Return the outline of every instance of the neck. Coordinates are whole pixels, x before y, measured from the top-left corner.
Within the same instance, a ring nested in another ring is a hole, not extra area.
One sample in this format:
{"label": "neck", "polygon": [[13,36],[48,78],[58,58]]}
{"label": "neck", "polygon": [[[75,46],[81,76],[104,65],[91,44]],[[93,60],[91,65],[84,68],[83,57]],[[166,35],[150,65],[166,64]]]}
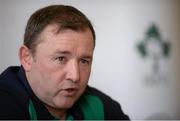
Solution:
{"label": "neck", "polygon": [[66,110],[61,109],[57,109],[47,105],[45,105],[45,106],[51,114],[52,115],[57,118],[61,120],[65,120],[66,118]]}

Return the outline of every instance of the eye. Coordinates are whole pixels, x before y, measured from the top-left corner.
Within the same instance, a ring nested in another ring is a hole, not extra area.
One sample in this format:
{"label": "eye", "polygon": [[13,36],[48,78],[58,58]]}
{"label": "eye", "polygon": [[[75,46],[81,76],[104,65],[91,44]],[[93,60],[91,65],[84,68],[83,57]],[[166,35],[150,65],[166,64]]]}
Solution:
{"label": "eye", "polygon": [[61,57],[57,57],[56,59],[60,64],[64,64],[66,62],[66,58],[63,56],[59,56]]}
{"label": "eye", "polygon": [[90,63],[90,61],[85,59],[81,59],[80,62],[81,64],[85,65],[89,65]]}

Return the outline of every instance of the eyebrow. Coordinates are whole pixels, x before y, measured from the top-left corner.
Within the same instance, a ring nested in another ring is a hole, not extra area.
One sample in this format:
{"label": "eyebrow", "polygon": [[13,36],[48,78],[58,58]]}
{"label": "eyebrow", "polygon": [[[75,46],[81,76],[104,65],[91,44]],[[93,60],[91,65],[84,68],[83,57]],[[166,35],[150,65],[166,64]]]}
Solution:
{"label": "eyebrow", "polygon": [[84,55],[86,56],[82,56],[82,58],[91,59],[94,57],[90,56]]}
{"label": "eyebrow", "polygon": [[[56,54],[62,54],[67,55],[71,55],[71,52],[67,51],[59,51],[59,50],[54,53]],[[93,59],[91,58],[94,58],[90,55],[82,55],[81,58]]]}
{"label": "eyebrow", "polygon": [[64,54],[69,55],[72,54],[68,51],[56,51],[55,54]]}

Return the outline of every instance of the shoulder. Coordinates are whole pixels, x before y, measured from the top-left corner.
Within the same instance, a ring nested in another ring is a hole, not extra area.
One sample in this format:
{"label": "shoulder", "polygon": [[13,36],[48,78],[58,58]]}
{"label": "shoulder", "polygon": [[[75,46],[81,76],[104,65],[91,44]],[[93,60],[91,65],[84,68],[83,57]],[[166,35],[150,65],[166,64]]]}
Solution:
{"label": "shoulder", "polygon": [[12,67],[7,68],[3,73],[2,71],[2,74],[0,76],[0,90],[4,90],[2,91],[10,93],[13,95],[17,95],[19,97],[25,98],[22,96],[24,96],[26,91],[25,90],[24,86],[21,81],[21,80],[18,75],[19,69],[20,71],[20,67],[16,66]]}
{"label": "shoulder", "polygon": [[17,76],[18,70],[19,72],[19,67],[8,67],[7,69],[0,74],[0,88],[3,88],[5,85],[6,89],[7,87],[12,88],[16,87],[15,86],[13,86],[19,84],[17,83],[16,83],[18,79]]}
{"label": "shoulder", "polygon": [[[127,115],[124,114],[119,103],[118,102],[114,100],[109,96],[97,89],[92,87],[88,86],[85,92],[85,95],[90,95],[92,97],[96,97],[96,99],[100,99],[98,100],[102,103],[104,112],[104,118],[107,119],[112,119],[110,120],[117,119],[121,119],[125,120],[129,119]],[[95,107],[97,106],[96,104]]]}
{"label": "shoulder", "polygon": [[19,67],[8,67],[0,76],[0,108],[1,106],[0,113],[0,119],[24,119],[25,116],[28,116],[27,108],[26,106],[26,102],[28,98],[28,96],[23,92],[25,92],[23,87],[19,81],[18,77],[17,76],[18,70],[19,72]]}

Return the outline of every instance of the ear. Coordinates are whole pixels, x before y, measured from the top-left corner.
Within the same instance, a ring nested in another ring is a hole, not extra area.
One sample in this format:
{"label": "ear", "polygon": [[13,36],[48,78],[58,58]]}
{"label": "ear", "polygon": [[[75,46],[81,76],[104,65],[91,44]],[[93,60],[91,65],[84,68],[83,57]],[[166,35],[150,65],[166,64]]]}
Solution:
{"label": "ear", "polygon": [[30,50],[28,49],[30,48],[28,48],[24,45],[20,47],[19,52],[19,59],[21,63],[25,70],[25,71],[29,71],[31,68],[33,60],[33,56]]}

